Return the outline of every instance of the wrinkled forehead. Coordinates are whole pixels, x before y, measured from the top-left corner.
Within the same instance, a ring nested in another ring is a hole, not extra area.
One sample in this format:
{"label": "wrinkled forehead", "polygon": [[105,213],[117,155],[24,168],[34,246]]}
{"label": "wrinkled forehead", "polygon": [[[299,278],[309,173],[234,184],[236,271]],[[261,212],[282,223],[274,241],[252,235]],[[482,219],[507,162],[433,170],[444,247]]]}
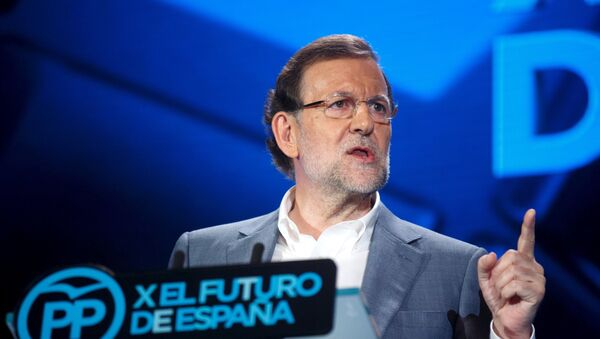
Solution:
{"label": "wrinkled forehead", "polygon": [[300,91],[301,98],[305,102],[313,100],[320,100],[325,96],[335,93],[345,93],[362,98],[380,95],[387,96],[387,86],[381,70],[378,64],[372,58],[341,58],[337,59],[319,61],[307,67],[304,71],[301,82]]}

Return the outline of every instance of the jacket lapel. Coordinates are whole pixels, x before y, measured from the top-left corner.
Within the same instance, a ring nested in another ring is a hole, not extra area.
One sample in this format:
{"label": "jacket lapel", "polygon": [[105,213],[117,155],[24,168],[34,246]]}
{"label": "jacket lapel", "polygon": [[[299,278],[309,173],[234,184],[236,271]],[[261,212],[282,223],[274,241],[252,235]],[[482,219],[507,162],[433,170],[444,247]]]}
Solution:
{"label": "jacket lapel", "polygon": [[227,256],[226,260],[227,264],[233,264],[246,263],[250,262],[252,251],[255,244],[262,243],[265,247],[262,257],[262,262],[270,262],[272,258],[278,235],[277,220],[278,222],[278,210],[275,211],[251,221],[247,225],[243,226],[239,229],[239,238],[231,243],[227,250]]}
{"label": "jacket lapel", "polygon": [[382,205],[373,233],[369,250],[369,254],[361,291],[368,309],[375,322],[378,335],[383,335],[392,318],[400,308],[404,299],[414,283],[426,258],[425,253],[410,244],[422,237],[418,233],[408,226],[408,223],[395,217],[385,206]]}

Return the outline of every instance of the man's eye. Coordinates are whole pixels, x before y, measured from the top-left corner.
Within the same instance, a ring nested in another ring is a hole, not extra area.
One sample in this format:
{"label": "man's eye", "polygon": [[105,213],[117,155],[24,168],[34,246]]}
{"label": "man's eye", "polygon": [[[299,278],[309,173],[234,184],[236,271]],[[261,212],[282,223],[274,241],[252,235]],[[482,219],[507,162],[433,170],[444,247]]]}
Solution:
{"label": "man's eye", "polygon": [[345,98],[346,99],[338,99],[336,100],[327,107],[330,109],[335,109],[337,110],[346,109],[352,106],[349,99]]}
{"label": "man's eye", "polygon": [[373,110],[377,112],[386,113],[387,113],[387,110],[386,105],[377,102],[373,102],[371,105]]}

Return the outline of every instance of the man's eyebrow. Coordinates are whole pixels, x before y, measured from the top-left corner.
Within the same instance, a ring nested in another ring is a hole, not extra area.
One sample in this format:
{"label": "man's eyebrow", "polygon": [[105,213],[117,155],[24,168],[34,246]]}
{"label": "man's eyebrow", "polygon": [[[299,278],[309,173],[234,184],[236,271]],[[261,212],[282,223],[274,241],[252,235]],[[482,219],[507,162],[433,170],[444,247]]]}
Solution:
{"label": "man's eyebrow", "polygon": [[341,96],[352,97],[355,95],[351,92],[345,91],[337,91],[332,93],[328,96]]}
{"label": "man's eyebrow", "polygon": [[[327,96],[338,96],[351,97],[355,97],[354,93],[346,91],[338,91],[334,92]],[[372,99],[379,100],[390,100],[387,95],[383,94],[377,94],[366,99],[369,100],[374,100]]]}
{"label": "man's eyebrow", "polygon": [[372,100],[385,100],[390,101],[389,97],[387,95],[381,94],[377,94],[379,95],[375,95],[367,99]]}

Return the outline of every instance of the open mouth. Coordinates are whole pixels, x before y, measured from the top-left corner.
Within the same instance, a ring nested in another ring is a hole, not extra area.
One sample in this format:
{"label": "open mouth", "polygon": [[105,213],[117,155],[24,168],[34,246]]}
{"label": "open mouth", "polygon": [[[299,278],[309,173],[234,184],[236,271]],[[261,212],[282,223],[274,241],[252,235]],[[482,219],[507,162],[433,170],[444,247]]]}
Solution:
{"label": "open mouth", "polygon": [[374,161],[374,155],[372,151],[369,148],[365,147],[355,147],[346,152],[350,155],[358,159],[366,162],[370,162]]}

